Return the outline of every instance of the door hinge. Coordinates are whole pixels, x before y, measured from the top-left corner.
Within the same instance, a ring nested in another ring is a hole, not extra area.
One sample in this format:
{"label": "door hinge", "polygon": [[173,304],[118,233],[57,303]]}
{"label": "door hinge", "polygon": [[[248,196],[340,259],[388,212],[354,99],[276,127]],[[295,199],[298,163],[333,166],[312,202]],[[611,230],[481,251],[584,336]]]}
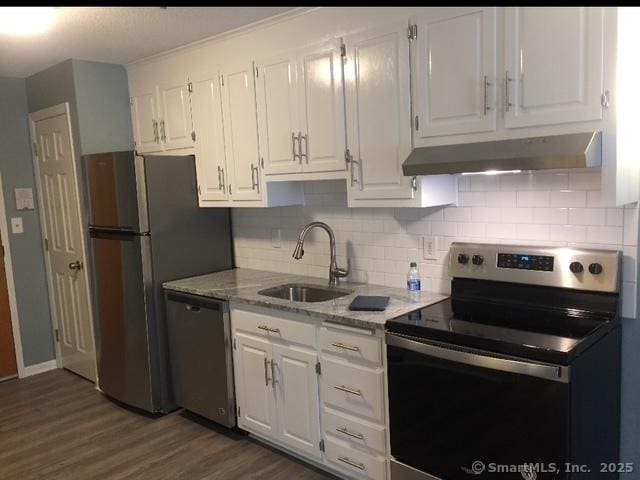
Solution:
{"label": "door hinge", "polygon": [[321,452],[325,452],[325,444],[324,440],[320,440],[319,444],[319,448]]}
{"label": "door hinge", "polygon": [[197,186],[199,196],[203,195],[202,194],[201,187],[201,185],[198,185],[198,188]]}
{"label": "door hinge", "polygon": [[233,340],[233,349],[236,350],[237,350],[237,342],[235,338]]}
{"label": "door hinge", "polygon": [[603,108],[609,108],[610,104],[610,92],[609,90],[605,90],[603,94],[601,96],[601,104]]}
{"label": "door hinge", "polygon": [[345,161],[345,163],[348,164],[352,161],[352,156],[349,149],[347,148],[345,151],[345,157],[344,155]]}
{"label": "door hinge", "polygon": [[260,165],[263,170],[264,168],[264,159],[262,156],[260,159]]}
{"label": "door hinge", "polygon": [[414,175],[411,179],[411,188],[415,191],[417,191],[417,177],[415,176]]}
{"label": "door hinge", "polygon": [[224,76],[222,75],[220,75],[220,85],[223,86],[224,86]]}
{"label": "door hinge", "polygon": [[193,140],[195,143],[196,139],[196,133],[197,132],[193,131],[191,133],[192,142]]}
{"label": "door hinge", "polygon": [[239,418],[241,417],[241,413],[240,406],[237,406],[236,409],[237,413],[237,417]]}
{"label": "door hinge", "polygon": [[346,57],[346,46],[343,42],[341,45],[341,55],[342,57]]}
{"label": "door hinge", "polygon": [[130,106],[133,107],[134,101],[133,102],[133,97],[130,97]]}
{"label": "door hinge", "polygon": [[416,115],[414,121],[415,126],[415,130],[418,131],[419,129],[419,117],[420,116]]}
{"label": "door hinge", "polygon": [[187,86],[188,90],[189,93],[193,93],[193,86],[192,82],[188,82]]}
{"label": "door hinge", "polygon": [[257,79],[259,76],[259,70],[257,66],[255,68],[255,75]]}
{"label": "door hinge", "polygon": [[37,144],[35,142],[31,145],[33,145],[33,153],[34,157],[39,157],[38,155]]}
{"label": "door hinge", "polygon": [[49,251],[49,243],[47,238],[45,238],[44,241],[45,251]]}
{"label": "door hinge", "polygon": [[321,375],[322,371],[321,367],[321,363],[319,362],[317,362],[315,368],[316,373],[319,375]]}
{"label": "door hinge", "polygon": [[55,338],[56,342],[59,342],[60,341],[59,336],[59,331],[56,327],[55,332]]}
{"label": "door hinge", "polygon": [[408,26],[408,38],[411,42],[411,40],[416,40],[417,38],[418,33],[417,28],[417,24],[413,24]]}

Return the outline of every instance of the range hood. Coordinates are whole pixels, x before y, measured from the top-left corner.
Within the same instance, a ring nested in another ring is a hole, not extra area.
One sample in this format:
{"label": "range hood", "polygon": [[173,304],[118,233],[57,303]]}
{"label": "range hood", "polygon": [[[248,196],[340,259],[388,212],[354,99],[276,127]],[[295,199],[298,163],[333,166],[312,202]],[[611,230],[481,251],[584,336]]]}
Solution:
{"label": "range hood", "polygon": [[602,159],[602,148],[601,131],[580,133],[483,142],[415,148],[402,165],[403,173],[406,176],[467,173],[493,171],[560,169],[600,167]]}

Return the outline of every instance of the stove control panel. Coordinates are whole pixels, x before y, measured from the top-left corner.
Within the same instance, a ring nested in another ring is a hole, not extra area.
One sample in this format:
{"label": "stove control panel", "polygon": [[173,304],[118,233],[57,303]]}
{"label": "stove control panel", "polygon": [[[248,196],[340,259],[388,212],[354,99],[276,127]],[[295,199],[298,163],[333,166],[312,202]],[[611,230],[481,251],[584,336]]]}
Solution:
{"label": "stove control panel", "polygon": [[497,260],[497,266],[501,268],[522,269],[526,270],[549,271],[553,271],[554,267],[554,256],[536,255],[526,254],[504,253],[498,253]]}
{"label": "stove control panel", "polygon": [[609,250],[583,249],[564,247],[544,247],[492,244],[482,244],[455,242],[450,247],[449,268],[449,276],[454,277],[560,287],[574,289],[610,292],[618,292],[621,267],[621,252]]}

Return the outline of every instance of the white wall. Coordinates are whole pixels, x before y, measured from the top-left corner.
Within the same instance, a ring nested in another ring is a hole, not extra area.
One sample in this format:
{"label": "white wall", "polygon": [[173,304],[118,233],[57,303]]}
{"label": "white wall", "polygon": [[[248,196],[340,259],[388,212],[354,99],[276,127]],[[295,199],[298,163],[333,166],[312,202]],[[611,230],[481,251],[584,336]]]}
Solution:
{"label": "white wall", "polygon": [[[446,269],[448,246],[453,241],[469,241],[542,245],[574,246],[622,250],[624,254],[623,317],[635,317],[637,238],[638,207],[618,208],[605,204],[600,195],[600,172],[583,170],[566,173],[530,173],[493,176],[464,176],[459,179],[459,206],[442,208],[384,208],[350,209],[346,207],[346,181],[306,182],[305,187],[306,206],[263,209],[232,209],[236,265],[241,267],[326,277],[329,263],[328,237],[324,231],[314,231],[305,243],[305,255],[301,261],[294,260],[291,256],[300,227],[313,220],[326,221],[336,232],[339,265],[345,265],[348,256],[352,271],[350,280],[404,288],[409,261],[418,261],[423,280],[423,289],[448,293],[450,280]],[[439,237],[439,253],[437,262],[424,260],[422,253],[422,236],[431,234]],[[282,240],[280,249],[272,246],[273,229],[281,229]]]}

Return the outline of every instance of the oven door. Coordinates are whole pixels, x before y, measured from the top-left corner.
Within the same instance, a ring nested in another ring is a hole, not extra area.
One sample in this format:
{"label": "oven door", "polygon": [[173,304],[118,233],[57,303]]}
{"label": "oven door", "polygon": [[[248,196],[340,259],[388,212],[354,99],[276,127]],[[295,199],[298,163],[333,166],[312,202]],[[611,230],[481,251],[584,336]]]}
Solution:
{"label": "oven door", "polygon": [[[391,453],[396,461],[414,468],[392,468],[392,480],[423,478],[415,469],[427,473],[424,478],[439,478],[450,480],[477,478],[522,479],[567,478],[553,469],[563,470],[569,455],[569,368],[539,363],[441,344],[429,343],[425,340],[387,332]],[[535,464],[536,475],[522,473],[517,466]]]}

